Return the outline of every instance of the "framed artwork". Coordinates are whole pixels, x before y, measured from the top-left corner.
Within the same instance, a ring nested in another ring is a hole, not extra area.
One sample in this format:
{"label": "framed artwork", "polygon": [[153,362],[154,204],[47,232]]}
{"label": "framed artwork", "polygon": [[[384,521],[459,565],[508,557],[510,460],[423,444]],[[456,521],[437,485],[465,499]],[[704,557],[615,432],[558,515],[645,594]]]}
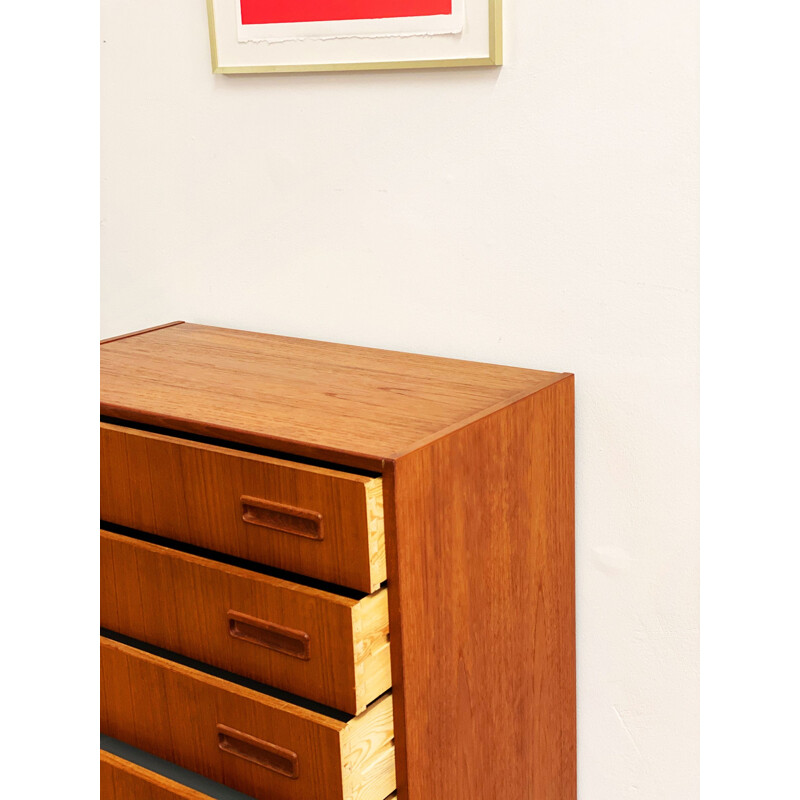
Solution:
{"label": "framed artwork", "polygon": [[500,65],[502,61],[502,0],[207,0],[212,64],[214,73],[251,73],[366,70]]}

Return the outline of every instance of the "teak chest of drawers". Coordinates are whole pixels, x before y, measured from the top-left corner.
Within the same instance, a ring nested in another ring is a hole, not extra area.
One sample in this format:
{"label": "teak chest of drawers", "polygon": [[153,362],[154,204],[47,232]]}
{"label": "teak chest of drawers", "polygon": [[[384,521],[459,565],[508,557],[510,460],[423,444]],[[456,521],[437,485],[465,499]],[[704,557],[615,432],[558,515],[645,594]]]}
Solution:
{"label": "teak chest of drawers", "polygon": [[[209,800],[222,786],[259,800],[570,800],[576,797],[575,689],[573,377],[561,374],[346,346],[179,322],[103,341],[101,352],[101,732],[108,738],[100,759],[103,800]],[[159,763],[205,782],[200,789],[170,775]]]}

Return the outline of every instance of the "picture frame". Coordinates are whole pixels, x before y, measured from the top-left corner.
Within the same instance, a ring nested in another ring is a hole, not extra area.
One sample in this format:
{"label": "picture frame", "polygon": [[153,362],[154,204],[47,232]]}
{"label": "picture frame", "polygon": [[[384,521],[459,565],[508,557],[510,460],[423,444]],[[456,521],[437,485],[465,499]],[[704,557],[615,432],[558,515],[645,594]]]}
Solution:
{"label": "picture frame", "polygon": [[[267,0],[207,0],[212,71],[217,74],[321,72],[498,66],[502,64],[502,0],[299,0],[293,3],[272,3]],[[449,7],[450,13],[415,13],[419,11],[440,11]],[[398,13],[395,17],[374,15]]]}

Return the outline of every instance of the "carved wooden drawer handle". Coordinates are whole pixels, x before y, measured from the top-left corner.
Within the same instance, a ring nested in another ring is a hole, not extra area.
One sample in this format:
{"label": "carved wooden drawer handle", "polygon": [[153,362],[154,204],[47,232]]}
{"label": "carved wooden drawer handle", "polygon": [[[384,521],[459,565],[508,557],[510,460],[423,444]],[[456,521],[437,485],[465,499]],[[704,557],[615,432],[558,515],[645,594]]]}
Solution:
{"label": "carved wooden drawer handle", "polygon": [[242,495],[241,500],[243,514],[242,519],[246,523],[315,540],[322,540],[324,536],[322,520],[322,515],[318,512],[257,498]]}
{"label": "carved wooden drawer handle", "polygon": [[297,779],[299,775],[297,754],[291,751],[241,732],[218,723],[217,728],[219,747],[222,751],[263,767],[291,779]]}
{"label": "carved wooden drawer handle", "polygon": [[234,638],[239,639],[306,661],[310,660],[310,638],[308,634],[302,631],[292,629],[231,610],[227,613],[229,625],[229,634]]}

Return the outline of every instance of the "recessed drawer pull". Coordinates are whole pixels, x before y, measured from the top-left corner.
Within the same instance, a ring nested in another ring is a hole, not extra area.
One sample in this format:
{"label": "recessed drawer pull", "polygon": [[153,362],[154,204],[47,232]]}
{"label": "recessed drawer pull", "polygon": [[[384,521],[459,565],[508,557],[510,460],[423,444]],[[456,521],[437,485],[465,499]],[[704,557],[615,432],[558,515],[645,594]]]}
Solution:
{"label": "recessed drawer pull", "polygon": [[217,732],[220,750],[258,765],[291,779],[297,779],[299,775],[297,754],[291,751],[220,724],[217,724]]}
{"label": "recessed drawer pull", "polygon": [[231,637],[242,640],[306,661],[310,660],[310,636],[303,631],[295,630],[231,610],[228,614],[229,630]]}
{"label": "recessed drawer pull", "polygon": [[241,499],[242,509],[242,518],[245,523],[256,525],[278,531],[320,541],[324,538],[322,515],[318,512],[257,498],[242,495]]}

